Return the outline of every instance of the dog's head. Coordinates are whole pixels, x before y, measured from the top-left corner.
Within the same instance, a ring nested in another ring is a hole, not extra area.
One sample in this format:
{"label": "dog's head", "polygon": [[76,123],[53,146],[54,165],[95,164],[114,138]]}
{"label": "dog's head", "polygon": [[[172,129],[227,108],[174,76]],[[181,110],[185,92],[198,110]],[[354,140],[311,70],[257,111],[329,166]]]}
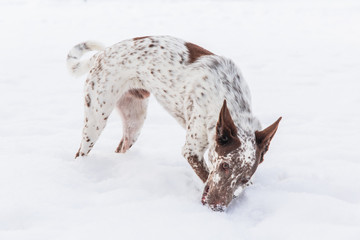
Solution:
{"label": "dog's head", "polygon": [[258,166],[263,160],[263,156],[267,152],[270,142],[277,130],[281,117],[277,121],[267,128],[261,131],[257,131],[250,135],[240,134],[231,117],[225,100],[219,116],[216,128],[215,144],[209,149],[209,158],[213,164],[213,168],[210,173],[203,192],[202,203],[217,211],[223,211],[229,204],[233,198],[239,194],[246,185],[256,170]]}

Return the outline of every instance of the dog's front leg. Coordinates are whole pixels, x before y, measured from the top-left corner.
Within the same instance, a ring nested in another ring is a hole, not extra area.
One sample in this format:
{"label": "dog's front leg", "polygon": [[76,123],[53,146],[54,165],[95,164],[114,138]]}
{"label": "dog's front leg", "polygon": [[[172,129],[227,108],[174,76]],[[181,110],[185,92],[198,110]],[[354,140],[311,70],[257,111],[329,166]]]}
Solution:
{"label": "dog's front leg", "polygon": [[209,173],[208,167],[203,156],[205,151],[208,146],[207,136],[205,131],[204,124],[200,124],[196,121],[189,121],[187,124],[186,142],[184,146],[182,151],[183,155],[187,160],[195,172],[200,178],[204,183],[207,180]]}
{"label": "dog's front leg", "polygon": [[186,157],[189,163],[195,172],[204,183],[206,182],[209,174],[209,171],[203,156],[192,155],[188,155],[190,156]]}

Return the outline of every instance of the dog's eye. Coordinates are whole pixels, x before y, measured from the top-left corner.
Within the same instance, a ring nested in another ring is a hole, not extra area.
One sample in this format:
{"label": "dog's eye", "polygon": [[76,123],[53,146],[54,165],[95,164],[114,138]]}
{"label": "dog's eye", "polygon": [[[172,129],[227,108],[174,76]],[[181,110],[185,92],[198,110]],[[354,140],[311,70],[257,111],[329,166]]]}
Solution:
{"label": "dog's eye", "polygon": [[222,168],[225,170],[229,169],[229,167],[230,167],[228,163],[224,162],[223,164],[222,162]]}

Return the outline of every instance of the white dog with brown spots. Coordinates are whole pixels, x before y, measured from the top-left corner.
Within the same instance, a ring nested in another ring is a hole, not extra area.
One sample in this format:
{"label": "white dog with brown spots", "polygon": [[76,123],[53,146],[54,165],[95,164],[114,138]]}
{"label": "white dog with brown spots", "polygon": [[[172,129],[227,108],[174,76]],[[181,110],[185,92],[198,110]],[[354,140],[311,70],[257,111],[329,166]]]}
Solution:
{"label": "white dog with brown spots", "polygon": [[[146,117],[148,98],[152,93],[158,101],[186,130],[186,140],[182,152],[196,173],[205,184],[202,202],[215,210],[223,211],[229,204],[233,198],[247,183],[261,162],[277,129],[281,118],[264,130],[260,131],[261,127],[259,121],[252,115],[250,92],[241,72],[231,60],[214,54],[194,44],[169,36],[148,36],[126,40],[106,48],[95,42],[81,43],[72,48],[67,57],[67,62],[70,72],[77,76],[88,73],[85,85],[85,118],[81,144],[76,156],[85,156],[90,152],[106,124],[108,118],[115,107],[119,110],[123,124],[123,136],[115,152],[125,153],[137,140]],[[81,61],[80,59],[84,53],[94,50],[99,51],[89,59]],[[208,148],[210,167],[205,163],[203,154]]]}

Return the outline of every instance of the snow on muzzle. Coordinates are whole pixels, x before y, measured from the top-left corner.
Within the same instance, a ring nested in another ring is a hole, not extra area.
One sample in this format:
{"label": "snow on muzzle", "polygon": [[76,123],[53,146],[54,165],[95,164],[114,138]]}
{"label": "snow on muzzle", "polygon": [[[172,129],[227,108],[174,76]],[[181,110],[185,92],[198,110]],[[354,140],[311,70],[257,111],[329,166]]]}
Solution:
{"label": "snow on muzzle", "polygon": [[233,198],[233,194],[231,189],[229,189],[222,187],[221,188],[213,187],[211,188],[209,184],[207,184],[204,189],[204,190],[201,201],[203,205],[209,206],[212,210],[217,211],[224,211],[230,203]]}
{"label": "snow on muzzle", "polygon": [[206,185],[203,192],[201,201],[203,205],[207,206],[213,210],[216,211],[225,211],[228,206],[231,202],[231,201],[237,197],[242,193],[245,188],[245,186],[241,186],[237,187],[234,192],[232,189],[227,189],[227,191],[222,191],[214,190],[210,189],[210,188],[209,184],[206,184]]}

